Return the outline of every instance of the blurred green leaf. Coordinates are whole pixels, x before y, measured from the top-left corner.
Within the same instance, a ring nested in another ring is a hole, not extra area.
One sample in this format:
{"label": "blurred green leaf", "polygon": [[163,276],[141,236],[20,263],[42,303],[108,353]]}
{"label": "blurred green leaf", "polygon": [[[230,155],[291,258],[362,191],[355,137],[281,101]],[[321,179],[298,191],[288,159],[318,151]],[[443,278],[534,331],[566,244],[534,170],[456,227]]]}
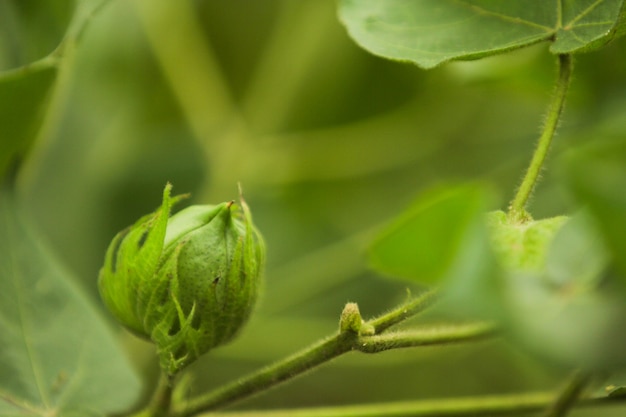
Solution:
{"label": "blurred green leaf", "polygon": [[43,58],[51,53],[61,43],[70,22],[75,5],[76,0],[66,1],[40,0],[0,0],[0,71],[8,69],[20,67]]}
{"label": "blurred green leaf", "polygon": [[53,53],[63,40],[76,40],[93,14],[107,2],[107,0],[78,0],[62,2],[39,0],[20,1],[0,0],[0,127],[0,179],[4,176],[11,162],[17,159],[24,158],[38,131],[46,111],[49,94],[57,78],[59,59],[63,52]]}
{"label": "blurred green leaf", "polygon": [[613,261],[621,273],[622,280],[626,281],[626,220],[626,140],[616,140],[611,142],[598,143],[580,148],[570,153],[564,161],[566,179],[573,194],[580,202],[587,207],[597,223],[612,256]]}
{"label": "blurred green leaf", "polygon": [[487,214],[487,222],[493,244],[494,252],[498,255],[503,267],[514,270],[525,270],[538,271],[542,270],[545,264],[545,259],[549,244],[555,233],[568,218],[563,216],[539,220],[532,220],[521,223],[510,221],[505,213],[501,211],[496,211]]}
{"label": "blurred green leaf", "polygon": [[581,212],[570,219],[558,230],[552,239],[546,254],[545,270],[544,274],[549,283],[558,287],[563,291],[573,291],[586,290],[597,287],[608,265],[609,258],[601,236],[595,228],[587,212]]}
{"label": "blurred green leaf", "polygon": [[608,257],[600,237],[586,213],[582,212],[571,218],[559,217],[530,222],[525,234],[518,230],[518,235],[527,239],[507,241],[502,235],[498,241],[522,248],[530,244],[530,250],[517,250],[517,256],[510,257],[510,268],[503,274],[504,286],[500,296],[505,307],[504,322],[515,342],[548,361],[569,367],[596,369],[626,364],[626,337],[622,336],[626,327],[622,319],[625,312],[623,299],[607,279]]}
{"label": "blurred green leaf", "polygon": [[357,43],[374,54],[387,58],[411,61],[424,68],[431,68],[449,60],[472,59],[501,53],[543,41],[552,41],[551,52],[557,54],[581,52],[597,48],[624,32],[624,0],[581,0],[554,2],[542,0],[515,0],[507,1],[481,0],[419,0],[410,2],[399,0],[341,0],[339,12],[342,20]]}
{"label": "blurred green leaf", "polygon": [[27,416],[43,416],[98,415],[127,409],[137,398],[140,388],[139,381],[101,316],[71,280],[67,273],[58,265],[23,219],[13,198],[8,192],[1,192],[0,197],[0,372],[0,411]]}
{"label": "blurred green leaf", "polygon": [[52,54],[66,38],[76,39],[91,16],[109,0],[69,0],[65,1],[47,0],[0,0],[0,73],[5,70],[26,66]]}
{"label": "blurred green leaf", "polygon": [[435,284],[440,282],[455,266],[471,235],[475,230],[476,223],[482,221],[483,212],[486,206],[486,192],[480,187],[473,185],[447,187],[431,190],[418,198],[414,205],[401,215],[384,231],[380,234],[371,247],[370,260],[373,267],[381,272],[425,284]]}
{"label": "blurred green leaf", "polygon": [[514,343],[548,362],[569,368],[574,367],[595,370],[626,366],[626,324],[623,319],[625,313],[624,300],[617,295],[613,289],[587,285],[576,281],[576,275],[570,281],[557,286],[546,280],[539,274],[523,272],[521,273],[508,273],[506,278],[507,282],[502,297],[506,308],[503,324]]}
{"label": "blurred green leaf", "polygon": [[0,134],[0,178],[3,177],[9,165],[13,160],[24,156],[34,139],[43,119],[50,91],[57,77],[57,70],[55,66],[44,63],[36,66],[15,71],[9,76],[0,77]]}

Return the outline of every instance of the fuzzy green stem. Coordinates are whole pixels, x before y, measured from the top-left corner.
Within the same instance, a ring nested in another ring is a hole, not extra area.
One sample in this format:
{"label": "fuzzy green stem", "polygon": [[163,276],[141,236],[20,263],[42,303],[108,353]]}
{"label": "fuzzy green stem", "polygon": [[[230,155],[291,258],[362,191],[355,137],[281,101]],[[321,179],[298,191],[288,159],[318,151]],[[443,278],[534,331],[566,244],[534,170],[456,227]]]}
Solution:
{"label": "fuzzy green stem", "polygon": [[509,219],[516,221],[522,221],[528,217],[525,208],[539,177],[542,167],[547,155],[559,121],[564,105],[566,96],[570,83],[573,66],[573,61],[571,55],[564,54],[559,56],[559,74],[555,92],[549,108],[543,131],[540,137],[527,171],[517,192],[509,208]]}
{"label": "fuzzy green stem", "polygon": [[[543,392],[479,397],[453,398],[372,404],[299,409],[210,413],[210,416],[219,417],[465,417],[505,415],[524,415],[544,409],[553,399],[553,394]],[[617,404],[624,401],[625,397],[614,398],[604,397],[583,400],[576,405],[583,407],[592,407]]]}
{"label": "fuzzy green stem", "polygon": [[214,410],[268,389],[282,382],[302,374],[311,369],[351,350],[353,344],[352,340],[357,336],[351,332],[345,332],[324,340],[303,351],[265,368],[247,377],[192,400],[187,404],[183,410],[175,411],[174,415],[180,417],[187,417],[203,411]]}
{"label": "fuzzy green stem", "polygon": [[164,374],[161,374],[158,383],[151,400],[147,407],[137,413],[132,415],[131,417],[164,417],[169,415],[173,391],[173,382],[169,377]]}
{"label": "fuzzy green stem", "polygon": [[[370,337],[424,310],[432,304],[437,297],[434,292],[428,292],[378,318],[363,323],[362,329],[370,331],[367,336],[362,336],[354,331],[352,326],[344,326],[343,331],[316,344],[294,355],[258,371],[240,380],[224,386],[214,391],[196,398],[174,410],[173,415],[177,417],[187,417],[202,412],[217,409],[271,388],[285,381],[300,375],[351,350],[359,350],[362,341],[368,341]],[[378,341],[374,338],[372,346],[376,346],[379,351],[407,346],[395,346],[385,339]],[[452,337],[448,334],[446,342],[450,343]],[[382,349],[383,344],[387,344],[387,349]],[[435,344],[433,340],[428,344]]]}
{"label": "fuzzy green stem", "polygon": [[377,318],[368,321],[366,324],[372,327],[376,335],[384,331],[390,327],[403,321],[423,311],[432,305],[438,299],[438,295],[435,291],[431,291],[425,293],[414,299],[384,314]]}
{"label": "fuzzy green stem", "polygon": [[588,386],[591,380],[591,375],[588,374],[581,371],[576,371],[550,406],[546,410],[542,417],[565,417],[581,397],[585,388]]}
{"label": "fuzzy green stem", "polygon": [[469,324],[467,325],[439,327],[421,330],[404,331],[400,332],[370,336],[362,336],[359,340],[355,350],[366,353],[376,353],[392,349],[437,345],[453,344],[484,339],[494,335],[496,330],[493,326],[485,324]]}

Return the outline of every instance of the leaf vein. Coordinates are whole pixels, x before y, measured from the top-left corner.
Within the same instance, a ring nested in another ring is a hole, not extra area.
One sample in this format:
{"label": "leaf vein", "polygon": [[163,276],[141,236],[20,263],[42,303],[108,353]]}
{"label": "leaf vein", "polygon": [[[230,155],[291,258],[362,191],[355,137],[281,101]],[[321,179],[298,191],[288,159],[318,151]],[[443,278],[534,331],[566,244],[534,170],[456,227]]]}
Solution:
{"label": "leaf vein", "polygon": [[553,32],[554,28],[546,26],[541,24],[517,17],[513,16],[506,15],[498,12],[491,11],[468,2],[467,0],[451,0],[476,12],[476,13],[495,17],[503,20],[509,22],[526,25],[534,28],[541,29],[547,32]]}
{"label": "leaf vein", "polygon": [[[16,259],[15,251],[11,250],[9,255],[11,260],[11,264],[9,273],[15,292],[15,297],[17,305],[19,325],[26,352],[31,368],[37,389],[42,402],[45,408],[49,408],[49,399],[44,390],[43,378],[38,368],[35,351],[32,341],[29,335],[29,328],[27,316],[22,293],[23,290],[20,286],[16,276],[18,262]],[[11,220],[5,217],[4,220],[10,229]]]}
{"label": "leaf vein", "polygon": [[596,0],[596,1],[580,13],[567,24],[566,27],[570,28],[571,27],[590,13],[599,5],[605,1],[603,0]]}

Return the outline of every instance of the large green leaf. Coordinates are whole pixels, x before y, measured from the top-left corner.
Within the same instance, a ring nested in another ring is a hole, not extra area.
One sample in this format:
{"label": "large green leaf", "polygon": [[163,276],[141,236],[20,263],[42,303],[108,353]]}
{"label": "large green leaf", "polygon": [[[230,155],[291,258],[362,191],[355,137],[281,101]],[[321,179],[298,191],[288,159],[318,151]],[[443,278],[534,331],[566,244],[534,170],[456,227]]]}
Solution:
{"label": "large green leaf", "polygon": [[15,416],[70,416],[101,415],[126,409],[137,399],[140,388],[138,379],[99,312],[76,286],[66,271],[58,265],[19,213],[16,205],[11,196],[4,192],[0,196],[0,376],[0,415]]}
{"label": "large green leaf", "polygon": [[424,68],[431,68],[449,60],[472,59],[501,53],[545,41],[552,41],[551,51],[556,54],[581,52],[597,48],[624,32],[625,21],[624,0],[563,0],[559,1],[529,0],[341,0],[339,13],[351,36],[364,48],[375,54],[388,58],[414,62]]}

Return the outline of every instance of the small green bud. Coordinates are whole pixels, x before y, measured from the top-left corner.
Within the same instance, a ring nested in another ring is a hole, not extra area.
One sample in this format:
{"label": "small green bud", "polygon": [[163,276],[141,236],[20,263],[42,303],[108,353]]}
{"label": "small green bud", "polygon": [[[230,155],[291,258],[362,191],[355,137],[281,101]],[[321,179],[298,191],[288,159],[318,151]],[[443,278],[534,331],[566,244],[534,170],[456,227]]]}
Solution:
{"label": "small green bud", "polygon": [[230,341],[248,318],[257,296],[260,278],[265,259],[265,247],[261,235],[253,225],[250,212],[244,201],[238,207],[233,201],[214,205],[190,206],[169,218],[172,206],[184,196],[170,197],[171,185],[165,187],[161,208],[141,218],[133,225],[116,235],[106,253],[104,265],[100,271],[98,283],[101,296],[105,304],[120,322],[137,335],[151,340],[156,344],[162,369],[171,376],[212,348]]}
{"label": "small green bud", "polygon": [[352,302],[348,302],[345,306],[341,314],[340,321],[340,333],[349,332],[359,334],[363,321],[357,304]]}

